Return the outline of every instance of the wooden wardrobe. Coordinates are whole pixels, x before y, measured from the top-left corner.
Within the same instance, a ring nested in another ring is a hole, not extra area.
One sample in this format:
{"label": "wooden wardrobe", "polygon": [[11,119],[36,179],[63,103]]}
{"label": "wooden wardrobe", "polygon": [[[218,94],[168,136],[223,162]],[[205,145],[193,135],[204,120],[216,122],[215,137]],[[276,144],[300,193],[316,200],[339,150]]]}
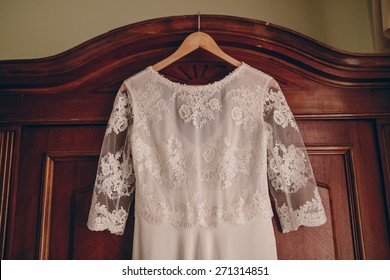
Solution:
{"label": "wooden wardrobe", "polygon": [[[1,255],[2,259],[131,259],[133,222],[130,217],[124,236],[117,236],[104,232],[90,232],[86,225],[99,154],[105,129],[115,95],[122,81],[128,77],[168,56],[178,47],[186,36],[197,29],[197,16],[177,16],[146,21],[122,27],[97,37],[56,56],[39,59],[0,61],[0,113]],[[211,35],[226,53],[273,76],[280,84],[297,121],[307,147],[328,217],[328,222],[319,228],[300,228],[297,232],[282,234],[275,218],[275,226],[279,258],[284,259],[390,259],[389,203],[390,197],[390,55],[360,54],[340,51],[290,30],[261,21],[225,16],[203,15],[201,30]],[[172,80],[193,84],[202,84],[218,80],[231,71],[233,67],[200,49],[160,72]]]}

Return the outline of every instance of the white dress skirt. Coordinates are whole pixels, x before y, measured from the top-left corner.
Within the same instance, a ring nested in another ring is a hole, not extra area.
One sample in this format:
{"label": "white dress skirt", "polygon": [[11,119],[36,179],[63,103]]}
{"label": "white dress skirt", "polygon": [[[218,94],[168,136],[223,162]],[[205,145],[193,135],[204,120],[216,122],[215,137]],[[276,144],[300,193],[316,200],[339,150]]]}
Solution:
{"label": "white dress skirt", "polygon": [[175,227],[170,224],[153,225],[139,218],[135,219],[133,243],[133,259],[142,260],[149,260],[153,259],[158,260],[166,259],[173,260],[177,259],[184,260],[203,260],[264,259],[273,260],[277,258],[275,239],[271,219],[256,217],[246,225],[226,224],[221,227],[212,230],[199,227],[191,228],[178,231]]}

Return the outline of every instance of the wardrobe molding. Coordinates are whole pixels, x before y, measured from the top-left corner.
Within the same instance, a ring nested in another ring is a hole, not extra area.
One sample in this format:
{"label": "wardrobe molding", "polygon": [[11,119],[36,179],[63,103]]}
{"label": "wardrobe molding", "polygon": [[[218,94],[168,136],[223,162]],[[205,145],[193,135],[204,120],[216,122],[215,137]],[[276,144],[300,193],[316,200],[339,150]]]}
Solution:
{"label": "wardrobe molding", "polygon": [[[104,74],[128,63],[133,63],[137,56],[141,58],[148,56],[150,61],[158,61],[162,52],[169,53],[179,45],[187,35],[197,30],[197,16],[177,16],[144,21],[118,28],[87,41],[65,52],[45,58],[2,61],[0,69],[1,81],[1,89],[6,92],[15,92],[25,88],[25,94],[34,93],[51,93],[74,88],[90,79]],[[201,30],[213,36],[221,47],[245,61],[250,61],[257,56],[270,55],[277,61],[314,80],[339,86],[380,87],[386,87],[390,85],[389,56],[382,54],[362,54],[338,50],[289,29],[265,22],[229,16],[202,15],[202,23]],[[97,72],[89,73],[88,68],[95,65],[104,67],[96,67]],[[50,83],[43,78],[49,75],[53,77]],[[80,79],[74,80],[72,76],[78,74]],[[13,86],[18,79],[18,90]],[[87,74],[83,78],[80,74]]]}
{"label": "wardrobe molding", "polygon": [[[92,232],[87,229],[86,224],[96,172],[98,156],[115,95],[123,80],[172,54],[187,36],[198,29],[198,15],[191,15],[153,19],[125,26],[103,34],[55,56],[33,59],[0,61],[0,132],[1,216],[1,259],[127,259],[131,257],[133,219],[129,219],[124,236],[113,236],[106,232]],[[278,81],[296,118],[310,157],[329,220],[325,225],[317,228],[300,228],[296,233],[281,234],[276,217],[274,222],[279,258],[284,259],[390,259],[390,160],[390,55],[354,53],[338,50],[291,30],[262,21],[222,15],[201,15],[201,31],[208,33],[227,54],[272,76]],[[198,50],[160,71],[167,78],[180,83],[204,84],[219,80],[233,70],[232,66],[205,51]]]}

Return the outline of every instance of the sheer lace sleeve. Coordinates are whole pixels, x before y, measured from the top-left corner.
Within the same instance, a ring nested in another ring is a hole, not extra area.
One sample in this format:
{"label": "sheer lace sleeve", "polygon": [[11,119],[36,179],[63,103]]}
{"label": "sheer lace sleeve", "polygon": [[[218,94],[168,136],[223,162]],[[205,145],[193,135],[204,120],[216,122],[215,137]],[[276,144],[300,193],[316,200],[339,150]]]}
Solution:
{"label": "sheer lace sleeve", "polygon": [[267,89],[264,101],[264,119],[268,134],[267,150],[268,174],[270,191],[275,201],[276,210],[279,217],[283,233],[297,230],[300,225],[310,227],[322,225],[326,222],[326,217],[308,156],[296,122],[292,113],[278,84],[275,80],[271,79]]}
{"label": "sheer lace sleeve", "polygon": [[123,84],[116,96],[105,134],[101,150],[96,178],[93,193],[91,206],[87,225],[90,230],[97,231],[108,230],[113,234],[123,235],[129,209],[134,193],[134,182],[135,182],[129,142],[132,125],[132,116],[131,105],[126,88]]}

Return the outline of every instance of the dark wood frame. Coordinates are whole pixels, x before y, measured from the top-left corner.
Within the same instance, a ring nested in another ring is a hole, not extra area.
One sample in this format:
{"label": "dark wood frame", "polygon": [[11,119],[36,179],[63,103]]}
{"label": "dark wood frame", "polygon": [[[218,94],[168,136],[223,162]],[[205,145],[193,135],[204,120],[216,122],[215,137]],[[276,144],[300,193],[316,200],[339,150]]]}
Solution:
{"label": "dark wood frame", "polygon": [[[0,173],[2,177],[1,220],[1,258],[49,258],[48,243],[50,232],[49,209],[44,207],[49,205],[53,159],[67,154],[60,151],[46,151],[46,161],[42,164],[51,170],[42,180],[41,190],[35,193],[35,199],[40,202],[33,207],[39,217],[37,226],[33,230],[37,231],[30,243],[36,243],[35,248],[24,248],[34,252],[26,253],[21,251],[24,245],[16,245],[23,237],[14,232],[20,222],[18,210],[23,208],[19,201],[25,187],[19,183],[20,175],[20,163],[24,161],[23,131],[27,128],[57,125],[106,125],[115,93],[124,79],[167,56],[175,50],[186,36],[197,29],[197,15],[154,19],[122,27],[101,35],[67,51],[51,57],[36,59],[0,61]],[[202,15],[202,30],[212,36],[225,52],[239,60],[243,61],[275,77],[281,85],[294,114],[303,127],[315,122],[352,121],[358,125],[362,120],[374,125],[372,138],[376,146],[372,151],[378,159],[378,169],[380,181],[378,196],[365,203],[358,193],[350,193],[351,205],[355,218],[355,258],[386,258],[390,256],[390,250],[386,248],[376,255],[369,242],[380,242],[385,247],[389,245],[390,187],[389,156],[390,136],[390,56],[382,54],[357,54],[338,50],[288,29],[261,21],[228,16]],[[351,170],[348,179],[353,184],[360,179],[355,175],[362,168],[353,163],[354,148],[348,143],[339,143],[335,146],[318,143],[317,147],[312,147],[313,154],[343,154]],[[221,62],[202,52],[189,57],[166,70],[165,74],[174,79],[189,71],[186,67],[195,63],[206,63],[222,66]],[[378,226],[386,231],[378,240],[371,240],[374,235],[360,223],[374,216]],[[96,157],[96,150],[79,152],[76,157]],[[367,214],[365,209],[376,206],[380,205],[376,212]],[[305,141],[310,139],[310,134],[306,132]],[[187,75],[189,83],[192,75]]]}

